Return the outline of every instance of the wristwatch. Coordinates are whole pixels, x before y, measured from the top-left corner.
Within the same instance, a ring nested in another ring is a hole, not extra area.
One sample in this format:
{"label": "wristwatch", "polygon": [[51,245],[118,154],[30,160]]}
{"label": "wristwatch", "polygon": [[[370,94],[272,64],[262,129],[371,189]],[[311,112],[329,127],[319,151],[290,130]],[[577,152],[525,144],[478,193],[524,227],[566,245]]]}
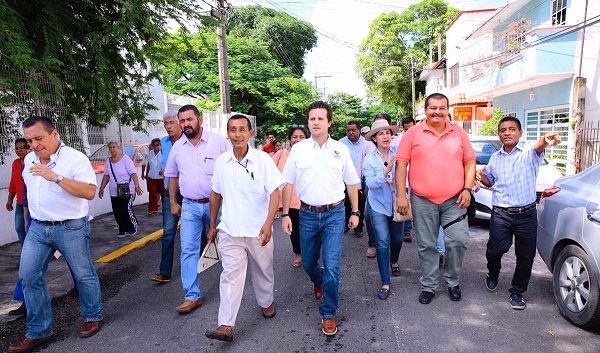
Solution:
{"label": "wristwatch", "polygon": [[360,217],[360,211],[353,211],[355,212],[351,212],[352,217],[353,216],[357,216]]}
{"label": "wristwatch", "polygon": [[465,190],[471,193],[473,192],[472,189],[473,188],[466,188],[466,187],[462,190],[465,191]]}
{"label": "wristwatch", "polygon": [[57,185],[61,183],[60,182],[65,178],[63,176],[59,175],[57,175],[57,180],[55,182]]}

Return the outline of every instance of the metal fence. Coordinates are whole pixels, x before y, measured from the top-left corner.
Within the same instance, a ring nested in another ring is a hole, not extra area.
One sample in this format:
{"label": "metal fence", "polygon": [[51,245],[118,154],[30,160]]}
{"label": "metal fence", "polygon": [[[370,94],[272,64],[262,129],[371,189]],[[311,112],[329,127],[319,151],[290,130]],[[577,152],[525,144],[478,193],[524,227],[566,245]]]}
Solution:
{"label": "metal fence", "polygon": [[576,173],[580,172],[593,165],[600,162],[600,121],[588,121],[583,123],[583,127],[580,127],[578,137],[578,146],[576,166]]}

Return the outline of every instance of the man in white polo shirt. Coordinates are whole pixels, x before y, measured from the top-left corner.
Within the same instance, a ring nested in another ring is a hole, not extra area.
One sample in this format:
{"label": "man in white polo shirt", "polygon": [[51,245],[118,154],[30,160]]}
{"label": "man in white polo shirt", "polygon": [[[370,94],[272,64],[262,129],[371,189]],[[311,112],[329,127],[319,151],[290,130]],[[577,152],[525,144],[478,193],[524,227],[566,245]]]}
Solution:
{"label": "man in white polo shirt", "polygon": [[45,117],[30,117],[23,122],[24,135],[33,152],[25,156],[23,178],[27,188],[29,211],[33,219],[23,245],[19,273],[27,306],[27,331],[26,338],[8,347],[8,352],[25,352],[50,339],[53,333],[51,299],[44,277],[50,260],[55,250],[60,251],[70,266],[79,291],[81,310],[84,322],[83,328],[78,334],[83,338],[92,336],[99,331],[103,321],[99,280],[91,259],[89,246],[90,228],[88,217],[88,201],[94,198],[96,191],[96,176],[88,159],[84,154],[65,145],[59,140],[59,136],[52,121]]}
{"label": "man in white polo shirt", "polygon": [[[224,153],[217,158],[212,179],[212,190],[210,198],[210,229],[208,235],[209,241],[216,237],[218,227],[219,247],[223,269],[220,279],[220,304],[218,318],[218,329],[206,331],[206,337],[226,341],[233,341],[233,329],[241,302],[245,281],[248,263],[251,268],[252,282],[256,298],[265,318],[272,318],[276,314],[273,295],[274,285],[272,228],[279,201],[278,187],[286,183],[268,153],[249,148],[248,142],[253,134],[250,120],[245,115],[235,114],[227,121],[227,133],[234,149]],[[217,226],[217,218],[222,201],[222,213]]]}
{"label": "man in white polo shirt", "polygon": [[[286,217],[289,210],[292,192],[292,184],[296,184],[297,196],[301,200],[300,217],[300,236],[303,267],[314,284],[314,297],[318,300],[324,297],[324,301],[319,310],[322,317],[322,330],[325,335],[331,336],[337,334],[336,315],[338,303],[341,253],[345,222],[344,190],[347,189],[351,205],[351,214],[348,227],[354,229],[359,223],[358,193],[357,184],[361,183],[352,161],[349,149],[342,143],[329,138],[328,130],[332,123],[332,110],[328,103],[318,101],[311,104],[308,109],[308,121],[311,137],[295,144],[290,153],[283,174],[288,185],[283,188],[282,199],[283,212],[282,219],[282,227],[285,233],[291,234],[292,226],[290,218]],[[323,270],[318,262],[322,247]]]}

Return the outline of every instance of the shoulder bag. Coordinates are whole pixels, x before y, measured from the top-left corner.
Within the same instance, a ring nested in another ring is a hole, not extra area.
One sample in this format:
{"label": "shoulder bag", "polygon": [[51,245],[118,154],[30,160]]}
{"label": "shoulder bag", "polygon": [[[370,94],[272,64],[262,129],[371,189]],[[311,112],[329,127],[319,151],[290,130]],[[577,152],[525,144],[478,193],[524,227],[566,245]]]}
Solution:
{"label": "shoulder bag", "polygon": [[128,182],[123,184],[119,184],[115,175],[113,168],[112,163],[109,158],[110,169],[114,179],[117,186],[117,197],[120,198],[130,198],[131,194],[129,184],[131,180],[131,175],[129,178]]}

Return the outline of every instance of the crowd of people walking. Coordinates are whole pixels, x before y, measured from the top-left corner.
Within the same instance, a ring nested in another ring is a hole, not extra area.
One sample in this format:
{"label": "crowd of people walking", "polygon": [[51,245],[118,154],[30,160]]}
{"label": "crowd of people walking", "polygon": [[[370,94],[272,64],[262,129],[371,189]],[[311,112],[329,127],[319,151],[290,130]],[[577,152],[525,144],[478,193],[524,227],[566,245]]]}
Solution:
{"label": "crowd of people walking", "polygon": [[[435,93],[425,99],[426,120],[418,124],[402,120],[403,135],[386,112],[378,115],[369,129],[362,129],[358,121],[347,122],[347,136],[338,142],[329,135],[334,113],[327,102],[316,101],[307,108],[307,129],[301,125],[290,126],[288,133],[289,146],[284,148],[273,134],[261,152],[248,146],[255,132],[248,117],[234,114],[227,122],[227,138],[202,129],[203,118],[197,108],[191,104],[163,116],[167,137],[151,140],[151,150],[142,169],[141,180],[146,180],[150,194],[148,213],[154,215],[161,200],[164,230],[159,272],[150,279],[159,283],[171,282],[177,221],[181,220],[181,277],[184,294],[183,303],[174,309],[185,316],[202,306],[203,301],[198,263],[205,245],[215,241],[222,261],[218,326],[205,332],[208,338],[231,342],[243,292],[247,269],[251,271],[254,294],[265,318],[276,317],[273,262],[273,224],[280,209],[282,231],[290,236],[294,257],[292,267],[303,268],[312,282],[314,300],[321,301],[322,332],[328,336],[336,335],[343,236],[351,231],[360,238],[365,227],[368,234],[367,257],[376,257],[382,286],[373,290],[381,301],[389,298],[392,277],[402,275],[399,257],[403,242],[416,241],[421,271],[419,303],[430,304],[436,294],[441,271],[451,301],[461,301],[460,274],[469,239],[466,211],[480,182],[487,186],[495,185],[490,235],[486,255],[489,272],[485,282],[488,290],[497,290],[501,257],[516,240],[517,263],[509,295],[512,309],[525,309],[523,294],[527,289],[535,250],[535,178],[546,147],[561,143],[557,134],[549,133],[536,142],[525,145],[519,141],[522,134],[519,119],[507,117],[499,122],[499,135],[504,147],[491,157],[488,167],[476,172],[475,153],[464,130],[449,120],[447,96]],[[15,143],[18,158],[13,165],[13,179],[6,208],[15,211],[17,232],[23,246],[19,276],[27,319],[27,336],[9,347],[8,352],[27,352],[53,336],[50,299],[44,278],[48,260],[55,249],[64,254],[79,292],[84,325],[79,336],[88,338],[99,331],[103,323],[99,280],[90,258],[88,203],[97,194],[102,199],[107,184],[119,236],[136,235],[138,221],[131,208],[135,196],[142,193],[135,167],[116,142],[109,143],[110,156],[99,188],[87,157],[62,143],[50,118],[32,117],[23,123],[25,138]],[[446,253],[442,264],[438,247],[440,236]],[[411,214],[414,222],[404,222]]]}

